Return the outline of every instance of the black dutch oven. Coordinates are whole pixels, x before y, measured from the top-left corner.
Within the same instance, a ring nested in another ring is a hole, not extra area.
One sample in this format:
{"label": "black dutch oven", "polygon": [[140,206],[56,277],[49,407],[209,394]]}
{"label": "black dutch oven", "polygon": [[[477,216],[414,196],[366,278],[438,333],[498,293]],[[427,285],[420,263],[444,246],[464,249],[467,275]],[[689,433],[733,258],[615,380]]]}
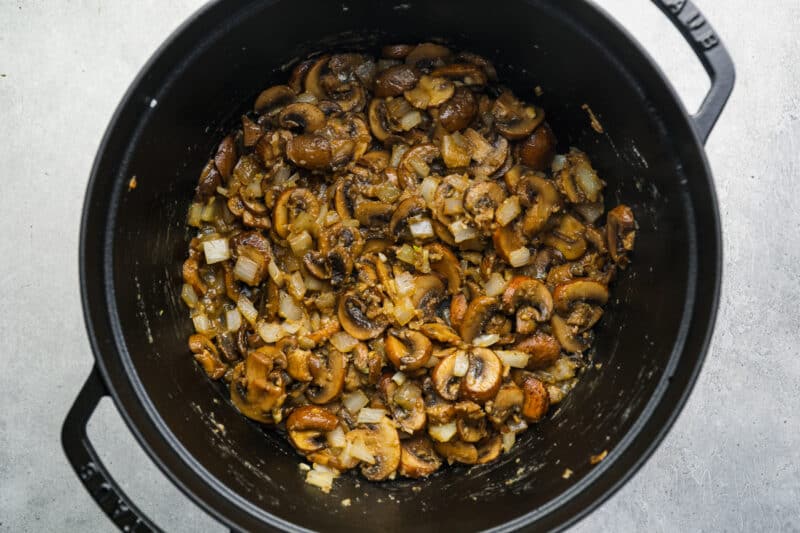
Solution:
{"label": "black dutch oven", "polygon": [[[490,3],[474,0],[396,3],[384,0],[213,1],[174,33],[143,69],[123,99],[102,141],[89,181],[81,226],[80,269],[83,308],[96,366],[65,421],[62,438],[66,454],[88,490],[118,527],[128,530],[156,529],[111,479],[86,436],[86,424],[100,398],[109,394],[144,449],[167,476],[200,506],[231,528],[395,531],[557,529],[577,521],[620,487],[648,458],[679,414],[701,367],[713,328],[721,275],[721,238],[717,203],[703,145],[733,87],[734,71],[730,57],[710,26],[689,0],[654,0],[691,44],[712,79],[711,89],[698,113],[690,117],[659,69],[630,36],[598,8],[584,1],[509,0]],[[297,468],[300,459],[282,438],[245,419],[230,406],[221,387],[207,379],[186,350],[186,338],[193,328],[179,297],[181,264],[191,235],[183,223],[198,174],[224,132],[233,126],[261,89],[286,78],[292,60],[321,49],[376,49],[380,43],[425,41],[435,38],[490,57],[517,94],[529,99],[536,84],[545,90],[540,102],[564,149],[574,145],[588,152],[608,186],[606,198],[631,205],[640,226],[633,265],[621,277],[599,330],[596,359],[603,367],[590,368],[553,417],[527,432],[511,453],[482,468],[449,467],[423,482],[397,481],[373,484],[344,475],[329,496],[305,484]],[[587,102],[603,124],[604,135],[591,130],[582,104]],[[608,449],[606,459],[593,467],[588,457]],[[127,187],[134,175],[139,186]],[[350,497],[350,508],[339,504]]]}

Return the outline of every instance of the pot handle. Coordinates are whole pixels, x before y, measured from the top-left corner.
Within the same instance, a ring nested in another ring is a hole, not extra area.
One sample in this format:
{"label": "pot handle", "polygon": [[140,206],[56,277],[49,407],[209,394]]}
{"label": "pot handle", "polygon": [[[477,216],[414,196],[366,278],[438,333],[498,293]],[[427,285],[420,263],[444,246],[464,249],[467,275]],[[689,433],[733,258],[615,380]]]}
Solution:
{"label": "pot handle", "polygon": [[157,532],[161,530],[140,510],[128,498],[103,465],[86,432],[87,424],[100,400],[109,393],[96,366],[95,366],[66,417],[61,434],[62,445],[66,455],[73,468],[89,493],[98,505],[120,530],[128,532]]}
{"label": "pot handle", "polygon": [[719,117],[733,89],[735,80],[735,69],[729,53],[711,26],[691,0],[652,0],[667,16],[678,29],[694,50],[711,79],[711,87],[697,113],[692,117],[696,132],[704,144]]}

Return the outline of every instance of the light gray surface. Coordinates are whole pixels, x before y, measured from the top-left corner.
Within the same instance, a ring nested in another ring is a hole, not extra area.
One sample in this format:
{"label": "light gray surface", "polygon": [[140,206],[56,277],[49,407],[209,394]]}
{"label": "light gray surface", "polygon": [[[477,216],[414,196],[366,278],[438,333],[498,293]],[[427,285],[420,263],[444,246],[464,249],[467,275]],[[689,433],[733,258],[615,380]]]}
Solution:
{"label": "light gray surface", "polygon": [[[721,202],[725,249],[725,273],[719,319],[710,354],[689,403],[663,445],[631,482],[574,531],[800,531],[800,358],[797,354],[800,292],[800,211],[797,206],[800,136],[800,46],[800,4],[794,0],[696,0],[731,50],[738,71],[737,90],[707,146]],[[129,2],[119,0],[0,1],[0,228],[0,255],[6,262],[0,273],[0,387],[4,392],[0,414],[0,531],[114,530],[84,491],[65,460],[59,442],[60,424],[93,363],[81,316],[77,274],[78,227],[83,194],[94,153],[113,110],[136,72],[171,30],[203,2],[198,0]],[[112,404],[105,402],[92,421],[89,431],[114,474],[144,510],[169,531],[217,530],[221,527],[185,499],[153,466],[130,435]],[[690,109],[696,109],[708,84],[701,68],[676,31],[648,1],[603,0],[598,3],[620,19],[660,63]]]}

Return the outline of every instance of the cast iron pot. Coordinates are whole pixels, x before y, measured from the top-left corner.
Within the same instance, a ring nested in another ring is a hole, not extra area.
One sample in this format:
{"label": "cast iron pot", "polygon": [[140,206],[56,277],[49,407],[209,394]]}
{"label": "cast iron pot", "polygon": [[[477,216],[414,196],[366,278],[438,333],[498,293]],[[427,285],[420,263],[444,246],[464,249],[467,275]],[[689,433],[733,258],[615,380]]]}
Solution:
{"label": "cast iron pot", "polygon": [[[559,529],[587,514],[631,477],[658,445],[680,411],[699,372],[713,328],[721,274],[720,224],[712,179],[702,146],[733,88],[734,72],[730,57],[710,27],[689,0],[655,1],[686,38],[712,78],[711,90],[697,115],[689,116],[664,76],[632,38],[596,7],[584,1],[510,0],[490,3],[473,0],[397,3],[385,1],[214,1],[191,18],[156,53],[126,93],[102,141],[88,185],[81,229],[80,274],[85,320],[97,364],[65,421],[62,438],[66,454],[86,487],[115,524],[127,530],[158,529],[121,491],[99,460],[86,435],[86,424],[100,398],[109,394],[144,449],[169,478],[204,509],[231,528],[399,531]],[[573,145],[586,150],[608,184],[606,201],[631,205],[640,226],[633,263],[617,283],[613,300],[598,330],[596,362],[551,418],[527,432],[512,452],[487,467],[447,467],[426,481],[370,483],[344,475],[329,496],[305,484],[298,470],[299,457],[282,438],[245,419],[232,408],[220,386],[206,379],[185,346],[193,326],[179,298],[180,270],[191,234],[183,223],[198,174],[224,133],[235,124],[261,89],[285,79],[291,61],[317,49],[376,49],[379,43],[427,41],[436,38],[490,57],[517,94],[529,99],[536,84],[545,90],[540,100],[564,150]],[[590,128],[582,103],[588,103],[603,125],[603,135]],[[594,467],[589,457],[606,449],[610,453]],[[138,186],[129,190],[129,180],[136,175]],[[350,497],[350,508],[339,504]]]}

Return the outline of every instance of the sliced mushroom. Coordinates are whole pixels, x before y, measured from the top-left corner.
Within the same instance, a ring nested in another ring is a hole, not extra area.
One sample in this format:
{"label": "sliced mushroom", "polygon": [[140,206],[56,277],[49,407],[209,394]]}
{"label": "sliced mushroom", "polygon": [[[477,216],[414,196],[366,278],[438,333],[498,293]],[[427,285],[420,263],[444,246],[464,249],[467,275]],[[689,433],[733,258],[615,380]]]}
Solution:
{"label": "sliced mushroom", "polygon": [[216,347],[209,338],[201,334],[194,334],[189,337],[189,348],[194,354],[195,359],[198,361],[208,376],[212,379],[218,379],[222,377],[228,368],[226,364],[221,361]]}
{"label": "sliced mushroom", "polygon": [[487,401],[487,412],[492,423],[499,426],[503,424],[507,418],[521,409],[524,401],[524,391],[512,381],[501,386],[491,404]]}
{"label": "sliced mushroom", "polygon": [[321,84],[321,78],[323,73],[327,68],[330,56],[326,55],[323,55],[309,68],[305,77],[304,86],[305,91],[312,94],[318,99],[323,100],[328,96]]}
{"label": "sliced mushroom", "polygon": [[282,406],[286,398],[286,383],[281,370],[274,368],[274,356],[278,354],[277,350],[265,347],[249,352],[244,362],[237,364],[234,370],[230,386],[231,400],[235,407],[247,417],[262,423],[270,424],[275,423],[274,412]]}
{"label": "sliced mushroom", "polygon": [[520,143],[519,154],[521,162],[535,171],[544,171],[550,169],[556,150],[557,141],[553,132],[547,123],[544,123],[530,134],[525,140]]}
{"label": "sliced mushroom", "polygon": [[559,285],[553,290],[553,301],[558,312],[565,315],[570,313],[574,305],[579,302],[589,302],[599,305],[604,305],[608,302],[609,293],[608,288],[604,285],[595,281],[583,280],[575,280]]}
{"label": "sliced mushroom", "polygon": [[521,102],[510,92],[506,91],[497,98],[492,109],[495,128],[505,137],[510,140],[517,140],[525,138],[533,132],[544,120],[544,111],[534,106],[526,106]]}
{"label": "sliced mushroom", "polygon": [[292,188],[285,191],[279,196],[273,209],[273,227],[275,231],[280,237],[285,238],[288,236],[291,230],[291,225],[300,214],[304,213],[315,219],[319,215],[320,209],[319,202],[316,197],[309,189],[303,188]]}
{"label": "sliced mushroom", "polygon": [[449,464],[455,462],[459,462],[465,464],[476,464],[478,460],[478,452],[474,444],[468,443],[458,440],[451,440],[447,442],[439,442],[435,443],[435,448],[438,453],[446,458]]}
{"label": "sliced mushroom", "polygon": [[290,442],[299,452],[308,453],[320,450],[327,446],[326,433],[335,429],[339,422],[337,417],[329,411],[319,406],[307,405],[295,409],[286,420],[286,427]]}
{"label": "sliced mushroom", "polygon": [[446,294],[444,285],[439,277],[433,273],[427,275],[417,276],[414,280],[414,292],[412,296],[412,302],[416,309],[420,310],[424,319],[433,319],[437,313],[438,307],[445,298]]}
{"label": "sliced mushroom", "polygon": [[412,478],[422,478],[428,476],[440,468],[442,462],[440,457],[436,453],[434,449],[433,444],[428,437],[422,435],[407,440],[403,440],[401,444],[401,454],[400,463],[398,471],[401,475]]}
{"label": "sliced mushroom", "polygon": [[384,228],[391,222],[395,209],[391,204],[381,201],[363,200],[357,201],[354,212],[354,217],[362,225],[368,227],[380,227]]}
{"label": "sliced mushroom", "polygon": [[470,443],[475,443],[481,440],[487,435],[486,420],[485,413],[479,404],[471,401],[460,401],[455,406],[457,417],[456,426],[459,437],[462,441]]}
{"label": "sliced mushroom", "polygon": [[228,134],[219,145],[217,152],[214,158],[215,166],[224,179],[228,180],[231,176],[238,157],[235,143],[232,136]]}
{"label": "sliced mushroom", "polygon": [[434,159],[440,155],[439,149],[434,145],[429,143],[425,143],[413,147],[405,153],[398,166],[398,177],[400,184],[404,189],[415,188],[420,179],[428,176],[430,169],[429,165]]}
{"label": "sliced mushroom", "polygon": [[314,134],[303,134],[295,137],[288,141],[286,145],[286,155],[297,166],[311,170],[320,170],[329,166],[332,159],[331,145],[328,139],[322,136]]}
{"label": "sliced mushroom", "polygon": [[395,44],[393,45],[389,45],[382,47],[381,52],[381,56],[388,59],[401,60],[405,58],[415,47],[415,45],[403,44]]}
{"label": "sliced mushroom", "polygon": [[447,282],[448,290],[451,294],[457,293],[461,287],[462,272],[459,261],[455,254],[448,248],[442,244],[438,243],[434,243],[426,246],[429,256],[429,261],[431,269],[444,277]]}
{"label": "sliced mushroom", "polygon": [[254,109],[257,113],[264,114],[269,114],[284,107],[294,101],[296,97],[295,91],[291,88],[285,85],[278,85],[269,88],[261,92],[257,98],[254,105]]}
{"label": "sliced mushroom", "polygon": [[405,371],[411,371],[423,367],[427,362],[431,355],[432,347],[430,340],[422,333],[410,330],[402,330],[400,331],[390,331],[387,335],[385,341],[386,356],[398,370]]}
{"label": "sliced mushroom", "polygon": [[458,293],[452,297],[450,308],[450,322],[453,327],[460,330],[462,324],[468,308],[468,304],[466,296],[462,293]]}
{"label": "sliced mushroom", "polygon": [[305,394],[308,400],[316,404],[325,404],[337,398],[343,390],[347,363],[345,355],[331,347],[326,350],[318,350],[312,354],[309,363],[309,369],[313,379]]}
{"label": "sliced mushroom", "polygon": [[418,196],[411,196],[400,202],[394,211],[389,222],[389,235],[396,239],[407,239],[412,236],[409,231],[409,219],[427,214],[428,210],[424,200]]}
{"label": "sliced mushroom", "polygon": [[375,304],[381,301],[380,296],[375,295],[373,291],[358,292],[352,289],[339,297],[338,312],[339,321],[347,333],[359,340],[366,340],[378,337],[388,326],[388,321],[380,308],[374,308]]}
{"label": "sliced mushroom", "polygon": [[201,280],[199,273],[199,263],[197,258],[191,256],[183,263],[182,270],[182,277],[185,283],[191,286],[198,295],[204,295],[208,289],[207,285]]}
{"label": "sliced mushroom", "polygon": [[476,65],[467,63],[453,63],[436,68],[431,72],[431,76],[445,78],[462,83],[466,86],[481,86],[486,85],[487,81],[486,73]]}
{"label": "sliced mushroom", "polygon": [[496,333],[501,334],[508,333],[512,326],[502,314],[498,300],[494,297],[480,296],[471,301],[464,315],[464,317],[459,329],[461,337],[467,342],[471,342],[480,335],[486,333]]}
{"label": "sliced mushroom", "polygon": [[488,141],[475,130],[469,128],[465,131],[464,135],[472,146],[474,163],[471,168],[473,175],[480,177],[488,177],[492,175],[501,168],[506,161],[509,153],[509,145],[507,140],[503,137],[499,136],[491,143]]}
{"label": "sliced mushroom", "polygon": [[521,202],[527,209],[522,221],[522,229],[527,236],[534,236],[544,229],[551,217],[560,207],[560,198],[557,190],[552,182],[538,175],[532,174],[526,174],[520,180],[514,191],[520,196]]}
{"label": "sliced mushroom", "polygon": [[444,129],[450,133],[465,129],[470,125],[476,116],[478,111],[477,102],[471,90],[463,87],[455,88],[453,96],[441,105],[439,111],[439,121]]}
{"label": "sliced mushroom", "polygon": [[628,263],[627,252],[633,251],[636,231],[635,220],[631,209],[625,205],[619,205],[610,211],[607,216],[606,233],[609,253],[613,261],[624,268]]}
{"label": "sliced mushroom", "polygon": [[494,219],[495,211],[507,196],[502,187],[493,181],[476,181],[467,190],[464,197],[464,205],[467,211],[472,215],[475,222],[478,227],[485,230],[489,230]]}
{"label": "sliced mushroom", "polygon": [[544,384],[533,376],[529,375],[523,378],[522,384],[522,388],[524,392],[524,400],[521,413],[529,421],[536,422],[542,419],[546,414],[550,404],[549,399],[549,394]]}
{"label": "sliced mushroom", "polygon": [[334,206],[336,211],[341,218],[345,220],[354,218],[354,211],[356,200],[358,199],[360,190],[358,185],[354,179],[346,177],[337,181],[334,191]]}
{"label": "sliced mushroom", "polygon": [[591,164],[587,155],[579,150],[572,148],[566,157],[564,166],[557,173],[555,178],[561,191],[571,203],[575,204],[600,201],[604,184],[599,178]]}
{"label": "sliced mushroom", "polygon": [[529,357],[526,368],[529,370],[536,370],[548,367],[554,363],[558,359],[561,352],[561,346],[557,340],[552,336],[540,331],[534,333],[515,344],[514,349],[527,353]]}
{"label": "sliced mushroom", "polygon": [[491,350],[483,348],[474,348],[468,353],[469,365],[468,370],[461,382],[461,392],[464,397],[479,402],[483,402],[494,397],[502,382],[503,365],[497,356]]}
{"label": "sliced mushroom", "polygon": [[508,313],[516,315],[516,331],[523,334],[532,333],[536,327],[536,322],[544,322],[548,321],[553,309],[553,299],[550,292],[544,284],[536,279],[525,276],[516,276],[510,280],[502,298],[504,310]]}
{"label": "sliced mushroom", "polygon": [[407,65],[395,65],[385,70],[378,74],[375,80],[375,86],[374,93],[376,97],[381,98],[400,96],[406,91],[414,88],[419,80],[419,74],[413,66]]}
{"label": "sliced mushroom", "polygon": [[368,118],[371,134],[380,141],[385,141],[392,136],[389,124],[385,101],[375,97],[370,103],[368,110]]}
{"label": "sliced mushroom", "polygon": [[355,429],[347,434],[348,441],[360,441],[373,457],[373,464],[364,463],[361,467],[362,474],[371,481],[379,481],[390,477],[397,469],[400,463],[401,451],[399,436],[393,424],[388,418],[384,417],[381,421],[363,428]]}
{"label": "sliced mushroom", "polygon": [[494,248],[498,255],[505,261],[514,266],[523,266],[521,265],[514,265],[520,260],[512,254],[527,251],[525,244],[525,240],[521,233],[519,225],[515,224],[508,225],[499,227],[494,230],[492,237]]}
{"label": "sliced mushroom", "polygon": [[555,248],[569,261],[576,260],[584,254],[587,248],[587,244],[584,235],[585,226],[575,218],[570,215],[567,214],[560,216],[555,227],[543,239],[544,243]]}
{"label": "sliced mushroom", "polygon": [[494,435],[490,436],[477,444],[477,450],[478,456],[476,464],[486,464],[495,460],[500,454],[502,450],[502,440],[500,435]]}
{"label": "sliced mushroom", "polygon": [[455,371],[457,362],[466,357],[465,351],[456,351],[441,359],[434,368],[431,374],[432,383],[441,398],[451,401],[457,400],[461,386],[462,376],[456,376],[454,372]]}
{"label": "sliced mushroom", "polygon": [[425,427],[427,418],[421,389],[413,382],[409,380],[398,386],[392,379],[391,375],[387,375],[381,381],[381,388],[392,411],[392,416],[401,431],[409,435],[416,433]]}
{"label": "sliced mushroom", "polygon": [[326,119],[325,115],[317,106],[307,103],[293,103],[283,108],[279,115],[279,123],[282,127],[293,131],[297,131],[307,133],[312,133],[318,130],[324,126]]}
{"label": "sliced mushroom", "polygon": [[304,382],[310,382],[313,378],[310,370],[310,366],[312,354],[310,351],[299,349],[295,349],[287,352],[287,372],[293,380]]}
{"label": "sliced mushroom", "polygon": [[443,60],[453,54],[447,47],[433,43],[422,43],[415,47],[405,55],[405,60],[406,64],[413,65],[425,71],[429,71],[436,66],[443,64]]}
{"label": "sliced mushroom", "polygon": [[428,323],[420,326],[419,331],[429,338],[439,342],[455,345],[459,345],[462,341],[460,337],[455,330],[444,324],[438,323]]}
{"label": "sliced mushroom", "polygon": [[453,96],[455,89],[454,84],[445,78],[424,75],[419,78],[417,85],[412,89],[404,91],[404,96],[412,106],[418,109],[424,109],[436,107],[445,102]]}

